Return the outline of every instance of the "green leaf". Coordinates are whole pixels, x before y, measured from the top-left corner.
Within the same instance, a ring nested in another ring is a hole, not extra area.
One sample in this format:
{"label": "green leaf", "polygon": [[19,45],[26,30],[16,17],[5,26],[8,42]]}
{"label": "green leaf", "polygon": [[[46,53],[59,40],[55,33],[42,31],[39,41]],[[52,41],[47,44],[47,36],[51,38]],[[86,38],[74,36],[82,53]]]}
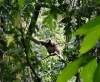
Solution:
{"label": "green leaf", "polygon": [[15,73],[19,71],[20,71],[21,67],[21,63],[19,61],[12,69],[11,74]]}
{"label": "green leaf", "polygon": [[88,0],[83,0],[83,4],[87,4],[88,2]]}
{"label": "green leaf", "polygon": [[[85,66],[84,66],[80,74],[80,78],[81,77],[83,82],[94,82],[93,79],[94,73],[97,66],[96,58],[92,60]],[[99,81],[100,81],[100,80],[99,79]]]}
{"label": "green leaf", "polygon": [[9,54],[17,54],[18,55],[22,50],[22,48],[20,47],[15,47],[17,48],[12,48],[9,50]]}
{"label": "green leaf", "polygon": [[86,53],[88,51],[92,48],[93,48],[96,43],[100,37],[100,24],[98,25],[95,27],[94,26],[95,29],[87,34],[84,39],[81,46],[80,50],[80,54]]}
{"label": "green leaf", "polygon": [[48,15],[44,20],[43,22],[47,24],[50,28],[52,30],[54,28],[55,28],[54,22],[52,22],[53,20],[52,21],[53,17],[52,15]]}
{"label": "green leaf", "polygon": [[86,64],[95,57],[91,56],[86,56],[81,58],[80,58],[76,60],[63,69],[60,75],[58,76],[57,81],[58,82],[67,82],[70,78],[71,80],[72,76],[74,76],[77,72],[81,66]]}
{"label": "green leaf", "polygon": [[20,9],[22,7],[23,7],[26,0],[19,0]]}
{"label": "green leaf", "polygon": [[97,67],[94,75],[93,82],[100,82],[100,62]]}
{"label": "green leaf", "polygon": [[98,4],[100,4],[100,0],[98,0]]}
{"label": "green leaf", "polygon": [[17,12],[15,13],[16,17],[14,23],[15,28],[16,27],[20,27],[20,21],[21,17],[19,12]]}
{"label": "green leaf", "polygon": [[16,2],[14,1],[16,0],[12,0],[12,3]]}
{"label": "green leaf", "polygon": [[14,43],[14,39],[13,36],[9,36],[7,44],[8,44],[8,47],[13,41]]}
{"label": "green leaf", "polygon": [[0,0],[0,2],[3,2],[5,0]]}
{"label": "green leaf", "polygon": [[80,54],[86,53],[88,51],[93,48],[96,43],[100,37],[100,25],[99,20],[100,22],[100,16],[99,16],[94,19],[90,21],[86,24],[81,27],[81,28],[76,31],[75,35],[79,35],[77,34],[82,35],[80,34],[85,35],[86,35],[82,43],[80,50]]}
{"label": "green leaf", "polygon": [[90,21],[86,24],[85,24],[77,30],[74,34],[75,35],[81,35],[82,33],[82,35],[86,34],[91,31],[95,29],[93,28],[98,25],[99,23],[100,25],[100,16],[99,16],[94,19]]}

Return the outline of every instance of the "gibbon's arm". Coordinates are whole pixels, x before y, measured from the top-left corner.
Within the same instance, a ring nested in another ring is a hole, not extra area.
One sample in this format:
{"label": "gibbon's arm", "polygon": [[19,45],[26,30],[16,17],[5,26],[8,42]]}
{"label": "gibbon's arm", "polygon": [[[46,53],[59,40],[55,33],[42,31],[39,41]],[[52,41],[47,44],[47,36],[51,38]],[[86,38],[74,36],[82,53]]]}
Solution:
{"label": "gibbon's arm", "polygon": [[39,40],[35,38],[33,38],[33,42],[34,41],[39,44],[40,43],[45,46],[46,44],[45,40]]}

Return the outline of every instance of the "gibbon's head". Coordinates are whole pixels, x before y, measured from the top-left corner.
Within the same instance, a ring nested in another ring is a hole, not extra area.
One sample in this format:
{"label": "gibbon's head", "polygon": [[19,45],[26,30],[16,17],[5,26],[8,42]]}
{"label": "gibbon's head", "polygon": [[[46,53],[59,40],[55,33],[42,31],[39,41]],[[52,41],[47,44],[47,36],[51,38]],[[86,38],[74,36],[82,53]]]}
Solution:
{"label": "gibbon's head", "polygon": [[51,43],[51,39],[47,39],[46,42],[47,43]]}

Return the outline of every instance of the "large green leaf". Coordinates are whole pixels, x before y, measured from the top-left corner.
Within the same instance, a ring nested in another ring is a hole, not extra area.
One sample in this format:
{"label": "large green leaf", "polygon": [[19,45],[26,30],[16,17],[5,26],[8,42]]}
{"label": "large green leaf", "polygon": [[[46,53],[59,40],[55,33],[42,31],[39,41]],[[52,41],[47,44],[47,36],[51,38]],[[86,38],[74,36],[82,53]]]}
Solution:
{"label": "large green leaf", "polygon": [[67,66],[67,67],[63,69],[61,73],[58,77],[57,82],[67,82],[70,78],[71,80],[72,76],[74,76],[77,72],[81,66],[86,64],[95,57],[91,56],[85,56],[83,57],[78,59],[73,62]]}
{"label": "large green leaf", "polygon": [[77,30],[74,34],[75,35],[76,35],[83,34],[81,35],[86,34],[91,31],[95,29],[93,28],[96,27],[98,25],[100,25],[100,16],[99,16],[94,19],[90,21],[86,24],[85,24]]}
{"label": "large green leaf", "polygon": [[93,82],[100,82],[100,62],[97,67],[94,75]]}
{"label": "large green leaf", "polygon": [[85,66],[83,68],[80,74],[81,79],[82,77],[83,82],[93,82],[93,78],[95,70],[97,66],[96,58],[91,61]]}
{"label": "large green leaf", "polygon": [[80,50],[80,54],[86,53],[88,51],[93,48],[96,43],[100,37],[100,21],[99,23],[100,19],[100,16],[99,16],[94,19],[90,21],[86,24],[81,27],[81,28],[76,31],[75,35],[86,35],[82,43]]}
{"label": "large green leaf", "polygon": [[88,32],[84,39],[81,46],[80,50],[80,54],[86,53],[88,51],[92,48],[93,48],[96,43],[100,37],[100,24],[94,27],[95,28],[92,32],[91,30],[89,33]]}

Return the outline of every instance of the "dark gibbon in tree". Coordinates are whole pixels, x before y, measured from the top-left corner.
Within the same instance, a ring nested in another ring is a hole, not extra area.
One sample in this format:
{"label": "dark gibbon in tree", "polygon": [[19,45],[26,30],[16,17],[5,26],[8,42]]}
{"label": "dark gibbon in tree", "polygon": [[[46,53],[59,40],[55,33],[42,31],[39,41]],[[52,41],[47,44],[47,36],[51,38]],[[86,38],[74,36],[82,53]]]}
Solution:
{"label": "dark gibbon in tree", "polygon": [[63,59],[62,55],[61,57],[61,52],[58,46],[55,42],[50,39],[44,40],[39,40],[35,38],[33,38],[34,40],[35,41],[42,44],[44,47],[45,45],[45,49],[46,47],[48,54],[49,52],[49,56],[45,57],[48,58],[46,57],[57,55],[62,61]]}

